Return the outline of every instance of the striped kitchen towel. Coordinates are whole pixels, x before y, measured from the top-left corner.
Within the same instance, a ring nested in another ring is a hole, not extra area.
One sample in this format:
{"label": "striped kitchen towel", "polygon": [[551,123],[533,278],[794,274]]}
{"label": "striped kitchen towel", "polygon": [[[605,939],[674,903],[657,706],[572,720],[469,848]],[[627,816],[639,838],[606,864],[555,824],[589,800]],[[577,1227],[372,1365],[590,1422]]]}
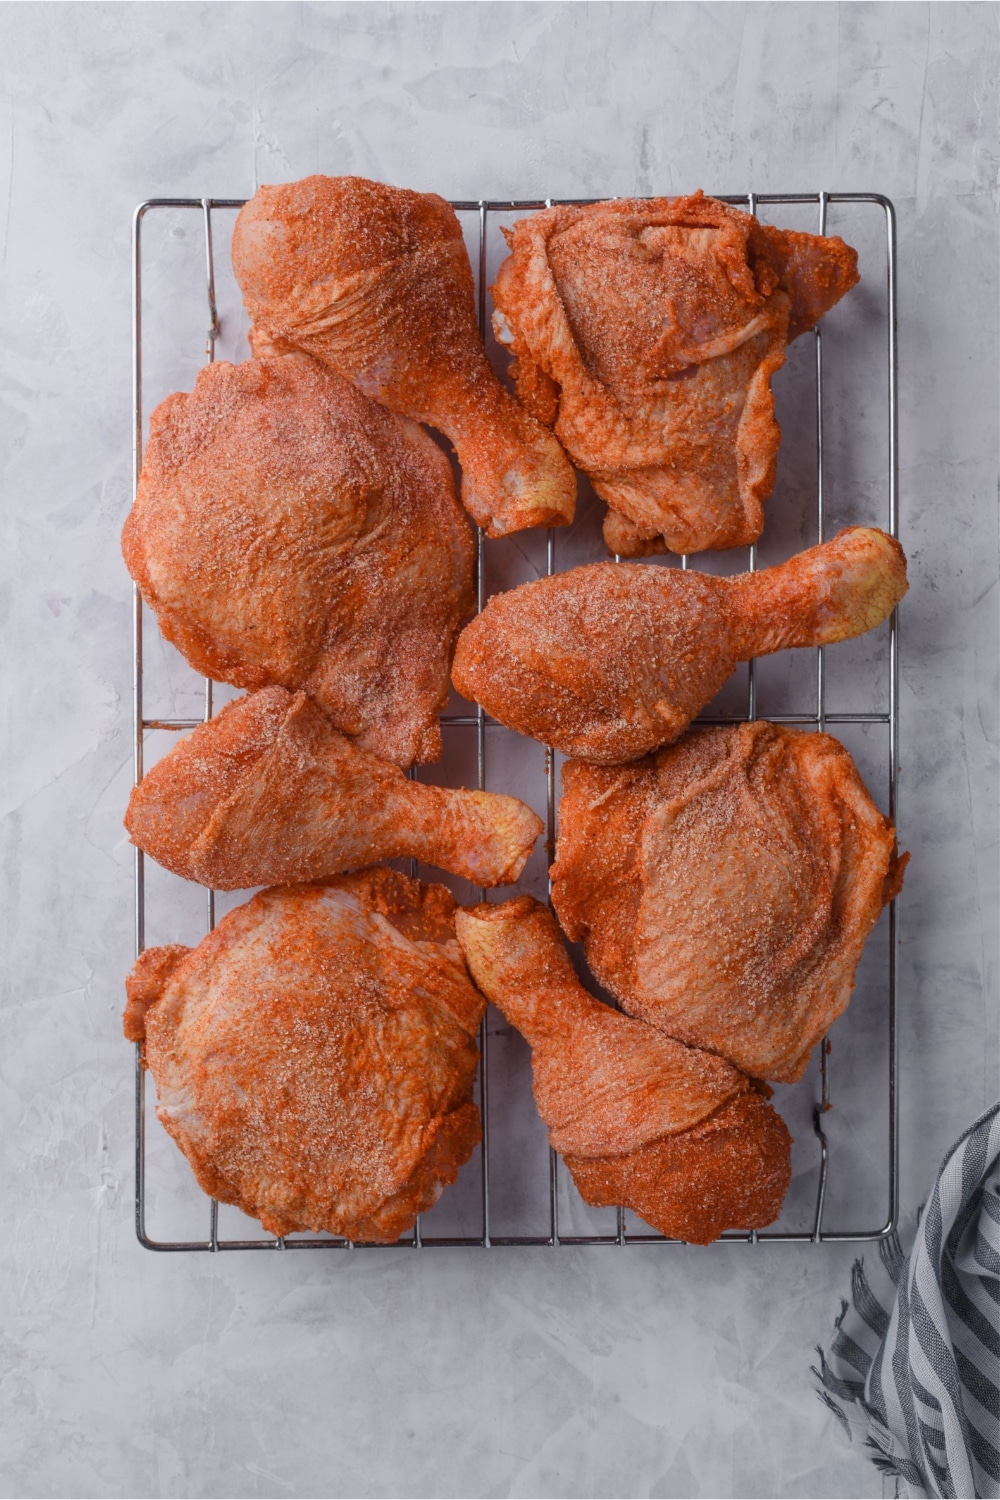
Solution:
{"label": "striped kitchen towel", "polygon": [[880,1245],[884,1289],[872,1284],[860,1259],[853,1268],[851,1305],[844,1301],[828,1356],[819,1348],[821,1396],[853,1439],[863,1442],[872,1461],[884,1474],[896,1476],[896,1495],[956,1497],[960,1500],[1000,1496],[1000,1103],[975,1122],[949,1150],[919,1221],[915,1243],[905,1258],[895,1235]]}

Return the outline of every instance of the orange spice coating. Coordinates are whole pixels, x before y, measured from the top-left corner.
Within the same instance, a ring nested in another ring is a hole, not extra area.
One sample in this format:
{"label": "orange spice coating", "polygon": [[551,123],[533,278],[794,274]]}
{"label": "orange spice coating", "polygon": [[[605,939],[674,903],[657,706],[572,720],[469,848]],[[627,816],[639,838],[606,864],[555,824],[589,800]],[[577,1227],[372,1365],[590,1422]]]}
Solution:
{"label": "orange spice coating", "polygon": [[448,892],[379,868],[319,885],[267,890],[226,916],[196,949],[153,949],[142,955],[129,979],[126,1036],[144,1042],[144,1056],[157,1084],[159,1118],[184,1153],[204,1191],[253,1215],[273,1234],[322,1229],[354,1239],[393,1242],[435,1201],[480,1141],[480,1122],[471,1092],[479,1053],[473,1039],[485,1004],[469,982],[454,935],[454,902]]}
{"label": "orange spice coating", "polygon": [[833,738],[760,722],[690,731],[674,746],[635,764],[611,769],[575,763],[565,765],[551,900],[569,939],[582,942],[592,971],[630,1013],[688,1044],[718,1053],[753,1077],[791,1083],[803,1074],[812,1048],[848,1004],[861,951],[884,906],[900,888],[907,856],[897,857],[894,826],[876,809],[847,750]]}
{"label": "orange spice coating", "polygon": [[851,528],[779,566],[728,578],[656,566],[592,564],[529,583],[494,597],[460,635],[452,668],[455,687],[502,723],[578,759],[613,765],[635,759],[677,738],[731,674],[738,662],[785,648],[834,643],[865,632],[884,620],[907,589],[905,559],[898,541],[875,529]]}
{"label": "orange spice coating", "polygon": [[456,928],[472,976],[481,990],[523,1034],[531,1047],[535,1099],[554,1148],[561,1153],[583,1197],[592,1204],[629,1206],[662,1233],[697,1243],[708,1243],[729,1228],[761,1228],[776,1219],[790,1179],[790,1139],[785,1124],[745,1076],[723,1059],[681,1044],[643,1022],[617,1012],[592,998],[578,982],[551,913],[526,895],[501,906],[486,904],[457,913]]}
{"label": "orange spice coating", "polygon": [[415,857],[487,887],[516,881],[543,826],[541,820],[519,799],[499,794],[441,788],[410,780],[398,767],[380,760],[339,734],[307,695],[272,686],[233,704],[181,741],[133,790],[125,822],[134,843],[175,873],[221,890],[323,879],[383,859]]}
{"label": "orange spice coating", "polygon": [[519,221],[507,235],[512,253],[501,267],[493,290],[497,335],[515,355],[517,388],[523,402],[553,428],[571,457],[611,508],[604,532],[609,549],[625,556],[667,550],[682,553],[748,544],[761,535],[764,503],[773,489],[780,436],[770,380],[784,362],[787,342],[815,324],[857,281],[857,254],[840,239],[778,230],[699,192],[693,196],[554,207]]}
{"label": "orange spice coating", "polygon": [[564,1158],[580,1193],[592,1206],[629,1206],[661,1232],[693,1244],[711,1243],[728,1229],[762,1229],[777,1218],[791,1178],[790,1137],[782,1119],[760,1094],[751,1090],[730,1100],[704,1121],[683,1134],[645,1143],[627,1156],[581,1158],[569,1155]]}
{"label": "orange spice coating", "polygon": [[442,749],[437,714],[446,701],[448,666],[458,625],[472,609],[473,542],[469,526],[457,503],[448,459],[418,426],[388,413],[316,361],[296,353],[234,366],[220,362],[201,369],[191,395],[174,394],[155,409],[135,504],[121,538],[126,562],[165,634],[196,669],[215,679],[253,689],[273,684],[308,690],[339,729],[362,747],[401,766],[439,758]]}
{"label": "orange spice coating", "polygon": [[460,224],[450,206],[436,194],[421,194],[358,178],[315,176],[295,183],[261,187],[239,214],[232,245],[233,264],[253,326],[251,342],[257,354],[300,348],[322,360],[369,395],[395,411],[438,428],[454,443],[462,469],[462,499],[473,518],[494,537],[529,527],[567,524],[573,518],[577,481],[553,434],[526,412],[498,382],[487,361],[476,318],[473,280]]}

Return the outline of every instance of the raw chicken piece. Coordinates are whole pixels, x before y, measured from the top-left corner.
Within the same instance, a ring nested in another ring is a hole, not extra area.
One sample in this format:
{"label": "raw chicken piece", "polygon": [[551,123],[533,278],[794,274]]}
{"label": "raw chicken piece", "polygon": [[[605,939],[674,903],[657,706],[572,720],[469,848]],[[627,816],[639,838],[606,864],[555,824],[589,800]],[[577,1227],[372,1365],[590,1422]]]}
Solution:
{"label": "raw chicken piece", "polygon": [[552,868],[552,901],[569,939],[583,942],[590,968],[629,1012],[688,1044],[717,1052],[754,1077],[792,1083],[803,1074],[811,1049],[849,1002],[862,949],[884,906],[899,890],[907,857],[897,858],[894,826],[875,807],[848,752],[834,738],[758,722],[692,731],[673,746],[637,764],[613,768],[568,763],[563,770],[556,863]]}
{"label": "raw chicken piece", "polygon": [[438,710],[446,703],[448,666],[458,625],[472,610],[472,533],[457,503],[449,463],[438,447],[416,424],[389,414],[324,366],[300,353],[236,365],[219,362],[201,369],[191,395],[175,394],[154,410],[136,501],[122,534],[125,560],[165,634],[196,669],[217,680],[252,689],[274,684],[308,690],[340,730],[364,748],[403,767],[441,756]]}
{"label": "raw chicken piece", "polygon": [[729,1228],[761,1228],[776,1219],[790,1179],[790,1137],[782,1121],[745,1076],[723,1059],[682,1045],[642,1022],[616,1012],[592,998],[578,982],[551,913],[524,895],[501,906],[486,904],[456,913],[457,934],[475,982],[531,1045],[535,1099],[554,1148],[562,1155],[584,1199],[594,1205],[628,1205],[660,1232],[696,1243],[709,1243]]}
{"label": "raw chicken piece", "polygon": [[504,390],[489,367],[476,319],[473,281],[459,221],[441,197],[399,189],[355,177],[314,176],[295,183],[261,187],[239,214],[233,238],[233,264],[253,325],[251,343],[258,354],[298,347],[318,357],[373,398],[400,413],[439,428],[453,442],[463,471],[462,499],[471,515],[494,538],[528,527],[567,524],[574,516],[576,479],[556,439]]}
{"label": "raw chicken piece", "polygon": [[125,822],[134,843],[175,873],[222,890],[322,879],[382,859],[413,857],[458,874],[483,887],[516,881],[543,825],[533,812],[516,798],[484,792],[445,789],[409,780],[398,767],[379,760],[338,733],[307,695],[272,686],[235,703],[184,740],[146,775],[132,793]]}
{"label": "raw chicken piece", "polygon": [[496,332],[516,357],[516,384],[523,403],[554,430],[568,453],[610,507],[604,534],[610,550],[627,556],[666,550],[683,553],[748,544],[762,533],[764,503],[773,489],[780,436],[770,380],[784,362],[787,342],[815,324],[857,281],[857,254],[840,239],[778,230],[699,192],[693,196],[554,207],[519,221],[507,237],[512,250],[493,287]]}
{"label": "raw chicken piece", "polygon": [[633,760],[678,737],[731,674],[738,662],[787,648],[829,644],[859,635],[882,622],[907,590],[905,557],[898,542],[879,530],[852,527],[777,567],[727,578],[655,566],[595,564],[543,578],[494,597],[460,635],[453,666],[453,683],[463,695],[481,704],[498,721],[575,757],[603,765]]}
{"label": "raw chicken piece", "polygon": [[454,934],[454,903],[448,892],[379,868],[317,886],[270,889],[233,911],[193,951],[176,945],[144,952],[127,980],[126,1038],[144,1042],[144,1057],[157,1085],[159,1118],[187,1157],[204,1192],[257,1218],[274,1234],[320,1229],[359,1240],[393,1242],[435,1201],[480,1141],[480,1121],[471,1093],[479,1053],[473,1039],[485,1005],[468,980]]}

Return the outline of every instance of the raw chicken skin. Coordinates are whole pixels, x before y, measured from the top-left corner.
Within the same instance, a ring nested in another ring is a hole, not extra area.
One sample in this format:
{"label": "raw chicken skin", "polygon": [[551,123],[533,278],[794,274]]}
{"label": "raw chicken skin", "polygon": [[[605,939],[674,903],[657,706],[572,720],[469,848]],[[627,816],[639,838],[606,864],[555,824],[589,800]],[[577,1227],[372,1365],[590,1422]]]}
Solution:
{"label": "raw chicken skin", "polygon": [[443,431],[455,446],[462,469],[462,499],[473,518],[494,538],[529,527],[567,524],[573,518],[577,480],[556,439],[501,386],[488,364],[476,318],[473,280],[459,220],[444,199],[357,178],[316,176],[293,184],[261,187],[240,213],[233,236],[233,264],[253,325],[251,343],[257,354],[297,347],[318,357],[381,404]]}
{"label": "raw chicken skin", "polygon": [[449,893],[380,868],[317,886],[270,889],[228,914],[195,950],[174,945],[144,952],[129,977],[125,1034],[144,1043],[144,1058],[157,1084],[157,1115],[187,1157],[204,1192],[255,1217],[273,1234],[324,1230],[358,1240],[392,1243],[434,1202],[478,1144],[481,1132],[472,1090],[479,1052],[473,1039],[485,1004],[469,982],[454,935],[454,902]]}
{"label": "raw chicken skin", "polygon": [[751,544],[762,532],[764,503],[773,489],[780,436],[770,381],[784,362],[787,342],[812,325],[857,282],[857,254],[840,239],[778,230],[699,192],[692,196],[553,207],[521,220],[507,234],[512,253],[501,267],[494,288],[496,336],[511,347],[521,401],[553,428],[570,456],[610,506],[604,534],[610,550],[627,556],[665,550],[686,553]]}
{"label": "raw chicken skin", "polygon": [[802,1076],[812,1049],[849,1002],[862,949],[885,904],[899,891],[907,856],[897,857],[894,826],[875,807],[848,752],[834,738],[760,722],[690,731],[675,745],[633,765],[609,768],[572,763],[563,768],[556,860],[552,868],[552,901],[569,939],[583,942],[590,968],[627,1011],[689,1045],[715,1051],[753,1077],[790,1083]]}
{"label": "raw chicken skin", "polygon": [[453,668],[454,686],[503,724],[577,758],[600,764],[629,762],[678,737],[742,661],[787,648],[830,644],[862,634],[882,622],[907,590],[905,558],[898,541],[875,529],[851,528],[779,566],[728,578],[651,565],[592,564],[535,581],[494,597],[459,637]]}
{"label": "raw chicken skin", "polygon": [[629,1206],[663,1234],[706,1244],[730,1228],[760,1228],[776,1219],[790,1179],[790,1137],[782,1121],[744,1075],[723,1059],[678,1043],[649,1026],[613,1010],[590,996],[578,982],[551,913],[525,895],[501,906],[486,904],[456,914],[457,933],[475,983],[531,1045],[535,1099],[554,1148],[561,1153],[584,1199],[592,1204]]}
{"label": "raw chicken skin", "polygon": [[412,781],[397,767],[377,759],[338,733],[307,695],[272,686],[235,703],[187,737],[146,775],[132,793],[125,822],[134,843],[175,873],[221,891],[321,879],[383,859],[417,858],[484,886],[515,882],[543,826],[540,819],[518,798],[485,792],[447,789]]}
{"label": "raw chicken skin", "polygon": [[175,394],[154,410],[136,501],[122,532],[125,561],[165,634],[199,672],[250,690],[274,684],[309,691],[338,729],[366,750],[404,767],[442,754],[438,712],[446,703],[450,658],[459,623],[472,611],[473,540],[457,502],[448,459],[420,427],[385,411],[315,360],[295,354],[231,365],[220,361],[201,369],[191,395]]}

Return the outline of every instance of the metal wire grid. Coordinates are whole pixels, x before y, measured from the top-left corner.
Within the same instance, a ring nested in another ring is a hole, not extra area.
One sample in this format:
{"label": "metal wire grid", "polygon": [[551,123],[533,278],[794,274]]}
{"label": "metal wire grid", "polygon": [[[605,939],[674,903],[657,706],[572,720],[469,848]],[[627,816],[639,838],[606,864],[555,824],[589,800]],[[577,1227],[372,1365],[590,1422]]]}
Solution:
{"label": "metal wire grid", "polygon": [[[812,1114],[819,1155],[819,1172],[812,1232],[759,1231],[725,1233],[723,1241],[755,1244],[765,1241],[789,1243],[870,1242],[883,1239],[895,1229],[898,1217],[898,1113],[896,1003],[896,901],[891,902],[888,915],[888,1121],[887,1154],[889,1210],[885,1224],[870,1231],[829,1231],[822,1226],[831,1149],[821,1121],[831,1104],[828,1040],[821,1043],[821,1097]],[[397,1242],[397,1248],[594,1245],[679,1244],[655,1232],[627,1232],[624,1211],[619,1207],[614,1234],[562,1234],[559,1225],[559,1162],[555,1151],[549,1151],[549,1232],[541,1235],[495,1235],[490,1226],[490,1126],[487,1028],[485,1018],[480,1029],[479,1099],[483,1134],[480,1156],[482,1225],[479,1236],[426,1236],[418,1220],[411,1235]],[[887,306],[888,530],[898,536],[898,418],[896,230],[894,205],[886,196],[869,193],[743,194],[721,198],[754,214],[761,205],[814,205],[818,214],[817,233],[825,235],[829,205],[872,205],[884,214]],[[212,213],[216,209],[240,209],[246,199],[166,198],[143,201],[133,215],[133,497],[141,468],[143,447],[142,364],[142,227],[147,214],[158,209],[191,210],[202,215],[208,314],[207,361],[212,362],[220,329],[216,301]],[[145,1248],[161,1251],[200,1251],[370,1248],[334,1237],[223,1239],[219,1238],[218,1203],[210,1199],[208,1236],[203,1240],[155,1241],[146,1232],[145,1089],[141,1047],[135,1047],[135,1221],[137,1237]],[[899,736],[898,713],[898,624],[895,610],[889,622],[888,713],[827,713],[824,650],[816,652],[815,711],[810,714],[773,714],[770,721],[824,728],[834,724],[879,724],[887,726],[889,745],[888,789],[890,818],[896,822]],[[213,716],[213,683],[205,678],[203,719],[145,719],[143,712],[143,616],[139,589],[133,586],[134,782],[143,776],[143,740],[146,729],[191,729]],[[585,204],[595,200],[453,200],[453,209],[478,215],[478,315],[481,331],[487,328],[487,233],[490,215],[533,211],[564,203]],[[817,540],[825,537],[823,335],[821,324],[815,327]],[[442,724],[476,727],[478,787],[486,783],[486,728],[492,722],[478,705],[474,716],[442,714]],[[552,858],[556,832],[556,758],[546,746],[546,848]],[[144,855],[136,848],[134,874],[136,955],[145,947]],[[749,662],[746,716],[701,717],[698,723],[728,723],[757,718],[756,662]],[[477,545],[477,610],[485,606],[485,538],[480,530]],[[547,533],[546,572],[555,573],[555,532]],[[214,891],[206,892],[207,929],[215,923]],[[750,547],[750,570],[756,569],[756,547]]]}

